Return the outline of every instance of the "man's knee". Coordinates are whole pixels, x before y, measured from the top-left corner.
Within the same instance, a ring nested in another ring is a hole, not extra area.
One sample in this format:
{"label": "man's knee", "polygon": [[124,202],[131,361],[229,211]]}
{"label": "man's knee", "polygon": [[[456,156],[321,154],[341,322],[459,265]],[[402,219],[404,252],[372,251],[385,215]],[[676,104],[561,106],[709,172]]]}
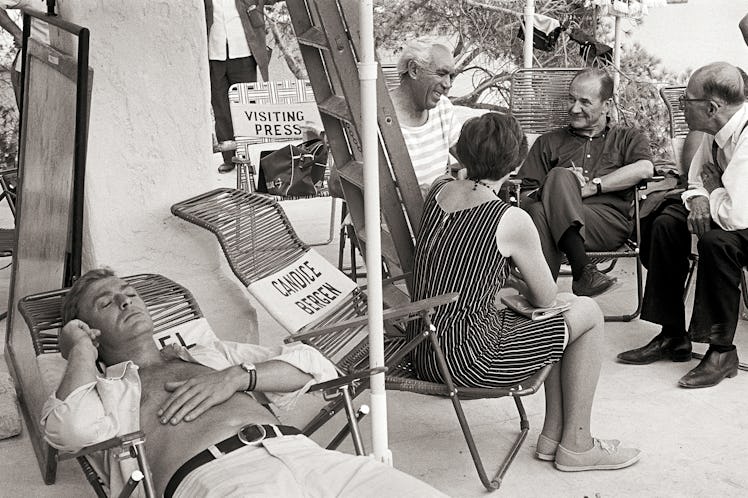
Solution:
{"label": "man's knee", "polygon": [[652,239],[656,240],[662,237],[667,237],[673,234],[679,233],[684,234],[688,234],[688,227],[685,218],[681,217],[676,211],[667,209],[655,217],[651,224],[651,235]]}
{"label": "man's knee", "polygon": [[735,241],[735,234],[721,229],[713,228],[705,233],[699,238],[697,246],[700,259],[710,258],[719,258],[723,256],[731,257],[737,248]]}
{"label": "man's knee", "polygon": [[579,180],[576,175],[570,169],[559,167],[555,167],[549,171],[544,182],[544,189],[554,190],[560,188],[564,189],[571,188],[579,188]]}

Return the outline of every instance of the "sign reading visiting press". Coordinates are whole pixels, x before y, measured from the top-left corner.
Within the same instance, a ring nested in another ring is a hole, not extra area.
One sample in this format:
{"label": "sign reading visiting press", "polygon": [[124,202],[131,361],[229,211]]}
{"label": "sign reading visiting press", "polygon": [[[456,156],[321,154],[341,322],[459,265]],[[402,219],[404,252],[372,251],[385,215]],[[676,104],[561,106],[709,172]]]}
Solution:
{"label": "sign reading visiting press", "polygon": [[287,331],[294,333],[324,316],[344,302],[346,297],[357,288],[356,283],[349,278],[315,251],[311,249],[300,257],[282,269],[248,286],[248,290],[262,305]]}
{"label": "sign reading visiting press", "polygon": [[241,83],[232,86],[229,91],[230,109],[235,136],[257,139],[262,142],[271,141],[287,141],[301,139],[305,128],[323,129],[311,86],[307,80],[280,80],[265,82]]}
{"label": "sign reading visiting press", "polygon": [[283,104],[234,104],[232,110],[232,118],[235,136],[275,139],[280,141],[302,139],[303,127],[314,127],[322,130],[321,120],[315,103],[296,103],[291,105]]}

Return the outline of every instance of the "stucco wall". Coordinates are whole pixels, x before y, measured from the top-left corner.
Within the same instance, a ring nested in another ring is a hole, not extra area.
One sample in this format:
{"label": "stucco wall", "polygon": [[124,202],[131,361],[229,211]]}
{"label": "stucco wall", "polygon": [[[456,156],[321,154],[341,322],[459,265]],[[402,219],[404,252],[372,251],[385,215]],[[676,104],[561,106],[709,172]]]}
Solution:
{"label": "stucco wall", "polygon": [[91,29],[90,64],[94,71],[92,90],[85,194],[84,269],[106,264],[122,275],[143,272],[161,273],[183,284],[193,292],[219,336],[228,339],[257,340],[256,317],[246,291],[231,273],[214,237],[206,231],[180,221],[169,212],[173,203],[214,188],[216,172],[212,157],[207,48],[203,0],[131,0],[116,2],[109,0],[58,0],[60,17]]}

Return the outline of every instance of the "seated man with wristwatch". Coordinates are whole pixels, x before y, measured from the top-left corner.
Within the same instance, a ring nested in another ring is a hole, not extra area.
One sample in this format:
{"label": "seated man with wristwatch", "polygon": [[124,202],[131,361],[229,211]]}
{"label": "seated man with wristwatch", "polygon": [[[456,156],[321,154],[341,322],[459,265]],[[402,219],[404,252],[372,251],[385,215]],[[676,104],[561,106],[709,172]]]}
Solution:
{"label": "seated man with wristwatch", "polygon": [[[444,496],[439,492],[412,477],[371,459],[323,449],[292,427],[278,424],[279,420],[254,397],[261,394],[278,406],[288,406],[313,384],[336,378],[336,368],[315,349],[304,345],[269,347],[214,340],[207,344],[171,344],[159,350],[156,345],[152,318],[137,291],[107,269],[91,270],[78,279],[65,297],[59,345],[67,366],[58,389],[49,398],[42,411],[42,424],[47,442],[60,450],[73,452],[116,436],[142,431],[146,437],[145,453],[150,465],[151,482],[157,496],[376,496]],[[135,468],[133,458],[120,459],[117,451],[109,451],[91,464],[103,475],[111,496],[118,496]],[[97,373],[96,359],[106,366],[105,374]]]}
{"label": "seated man with wristwatch", "polygon": [[634,195],[632,186],[654,175],[649,142],[641,130],[609,123],[608,113],[613,105],[613,80],[603,69],[589,68],[579,72],[570,84],[568,102],[569,126],[543,134],[535,142],[518,174],[525,195],[520,205],[529,213],[540,235],[544,255],[554,277],[558,276],[563,253],[571,266],[573,279],[572,290],[576,295],[595,296],[610,288],[616,280],[602,273],[588,260],[587,251],[611,251],[620,247],[632,231],[631,209]]}

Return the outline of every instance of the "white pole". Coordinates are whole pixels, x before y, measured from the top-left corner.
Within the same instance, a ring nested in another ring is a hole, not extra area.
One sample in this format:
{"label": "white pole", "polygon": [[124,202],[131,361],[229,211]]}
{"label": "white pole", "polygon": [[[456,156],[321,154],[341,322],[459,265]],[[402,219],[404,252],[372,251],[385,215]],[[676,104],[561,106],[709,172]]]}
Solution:
{"label": "white pole", "polygon": [[[370,366],[374,368],[384,366],[384,342],[382,288],[381,257],[380,209],[379,186],[377,103],[376,97],[377,67],[374,50],[373,9],[373,0],[360,0],[360,40],[361,52],[358,65],[361,95],[363,129],[362,134],[364,184],[365,225],[367,229],[366,259],[368,263],[367,268],[369,334],[370,349]],[[371,400],[372,446],[374,459],[392,465],[392,456],[388,446],[387,411],[384,374],[378,374],[371,377]]]}
{"label": "white pole", "polygon": [[613,53],[614,61],[613,60],[614,68],[613,74],[614,90],[614,101],[616,104],[613,109],[614,119],[618,120],[618,106],[617,108],[619,89],[620,79],[622,32],[622,19],[620,15],[615,15],[615,22],[614,47]]}
{"label": "white pole", "polygon": [[524,12],[524,31],[525,35],[523,49],[524,68],[532,68],[533,64],[533,46],[535,5],[534,0],[527,0]]}

